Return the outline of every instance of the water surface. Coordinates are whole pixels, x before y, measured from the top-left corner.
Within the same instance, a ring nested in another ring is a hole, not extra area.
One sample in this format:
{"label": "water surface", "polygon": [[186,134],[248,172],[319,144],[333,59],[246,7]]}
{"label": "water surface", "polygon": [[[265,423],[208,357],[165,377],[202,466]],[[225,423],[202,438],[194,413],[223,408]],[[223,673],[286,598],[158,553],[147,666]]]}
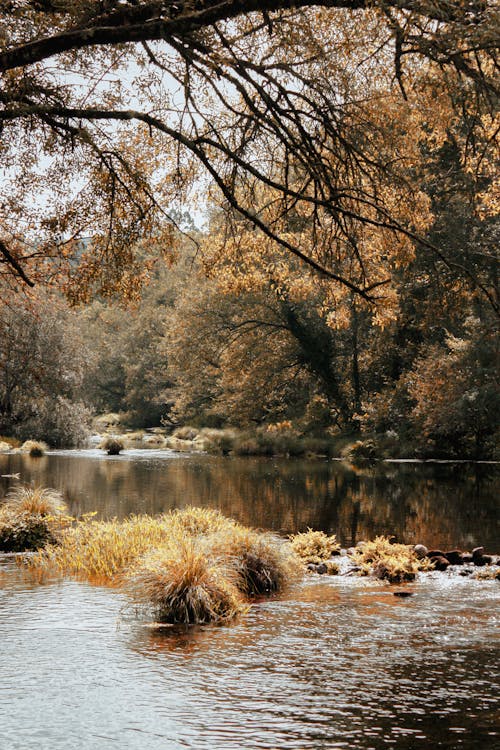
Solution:
{"label": "water surface", "polygon": [[[232,626],[156,630],[134,617],[121,591],[70,580],[53,580],[39,585],[16,568],[11,556],[0,559],[0,748],[18,750],[98,750],[117,747],[128,750],[318,750],[338,748],[366,750],[436,748],[471,750],[500,748],[499,719],[499,582],[429,574],[407,587],[414,595],[404,599],[393,596],[394,586],[368,579],[311,577],[284,595],[259,601]],[[337,531],[346,542],[378,532],[395,533],[403,539],[425,538],[440,544],[474,544],[480,539],[494,545],[496,473],[489,467],[384,466],[357,472],[337,464],[219,459],[152,454],[106,459],[88,454],[48,456],[37,464],[18,456],[0,457],[0,473],[21,473],[21,478],[61,488],[75,512],[99,508],[105,517],[133,512],[156,512],[190,503],[211,505],[247,523],[289,532],[308,525]],[[3,478],[3,491],[16,480]]]}

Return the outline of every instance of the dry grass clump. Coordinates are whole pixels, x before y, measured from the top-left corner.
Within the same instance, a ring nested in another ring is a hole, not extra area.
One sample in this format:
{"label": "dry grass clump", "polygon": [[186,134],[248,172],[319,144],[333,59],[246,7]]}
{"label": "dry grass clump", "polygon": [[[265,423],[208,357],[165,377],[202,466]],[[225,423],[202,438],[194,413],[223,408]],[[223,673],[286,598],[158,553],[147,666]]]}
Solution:
{"label": "dry grass clump", "polygon": [[475,573],[474,578],[481,580],[500,580],[500,570],[499,566],[494,568],[489,568],[480,570]]}
{"label": "dry grass clump", "polygon": [[360,567],[362,573],[374,575],[379,578],[387,580],[392,583],[396,583],[414,580],[417,572],[421,570],[427,570],[432,568],[432,564],[428,558],[419,559],[416,554],[412,545],[391,543],[390,537],[378,536],[372,541],[367,542],[361,547],[356,550],[352,556],[353,561]]}
{"label": "dry grass clump", "polygon": [[0,509],[0,550],[6,552],[19,552],[38,549],[49,543],[57,543],[64,528],[70,521],[66,515],[66,507],[61,494],[55,490],[28,486],[19,486],[7,495],[7,501]]}
{"label": "dry grass clump", "polygon": [[172,527],[163,517],[155,518],[145,515],[136,515],[121,521],[96,521],[88,518],[65,530],[62,534],[58,545],[50,545],[36,554],[28,563],[30,568],[42,571],[54,571],[91,579],[113,579],[120,574],[140,557],[153,549],[168,545],[172,540]]}
{"label": "dry grass clump", "polygon": [[48,448],[47,444],[42,441],[30,440],[26,440],[22,445],[20,449],[23,452],[27,452],[32,457],[41,457],[44,455]]}
{"label": "dry grass clump", "polygon": [[224,560],[226,565],[234,571],[236,586],[247,597],[252,597],[281,590],[298,577],[302,571],[302,565],[288,543],[283,542],[269,534],[261,533],[239,526],[233,526],[205,539],[205,544],[212,554]]}
{"label": "dry grass clump", "polygon": [[243,601],[231,578],[229,571],[216,561],[202,551],[196,550],[194,540],[184,540],[176,546],[154,552],[140,560],[126,575],[126,590],[137,605],[149,607],[158,621],[170,623],[223,623],[232,619],[245,609]]}
{"label": "dry grass clump", "polygon": [[153,610],[158,619],[167,622],[225,622],[244,609],[243,601],[257,595],[279,590],[300,574],[301,564],[288,543],[243,527],[214,509],[190,508],[172,511],[156,518],[148,516],[133,516],[122,521],[97,521],[86,518],[63,530],[57,544],[49,544],[25,563],[36,572],[55,571],[101,582],[124,583],[134,602]]}
{"label": "dry grass clump", "polygon": [[190,506],[183,509],[176,509],[164,515],[164,519],[174,527],[178,533],[192,536],[196,536],[212,534],[224,530],[230,530],[240,526],[237,522],[225,516],[216,509]]}
{"label": "dry grass clump", "polygon": [[293,551],[307,563],[319,563],[330,558],[333,555],[339,552],[340,546],[337,541],[335,535],[329,536],[322,531],[315,531],[309,528],[307,532],[303,532],[290,536],[290,540]]}
{"label": "dry grass clump", "polygon": [[108,455],[118,455],[121,451],[125,449],[125,444],[123,440],[119,438],[110,436],[107,437],[100,443],[99,448],[106,451]]}

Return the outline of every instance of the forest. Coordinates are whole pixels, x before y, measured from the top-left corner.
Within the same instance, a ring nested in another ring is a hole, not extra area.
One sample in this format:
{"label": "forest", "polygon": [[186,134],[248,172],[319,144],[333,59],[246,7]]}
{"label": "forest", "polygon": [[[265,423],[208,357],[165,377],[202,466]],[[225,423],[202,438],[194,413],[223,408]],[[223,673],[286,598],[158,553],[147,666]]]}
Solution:
{"label": "forest", "polygon": [[499,391],[498,384],[498,249],[500,236],[498,178],[498,9],[489,2],[319,2],[187,3],[11,1],[0,7],[0,148],[2,196],[0,212],[0,436],[43,439],[53,447],[84,444],[96,415],[117,413],[121,429],[204,427],[301,440],[356,440],[368,454],[402,457],[498,458]]}

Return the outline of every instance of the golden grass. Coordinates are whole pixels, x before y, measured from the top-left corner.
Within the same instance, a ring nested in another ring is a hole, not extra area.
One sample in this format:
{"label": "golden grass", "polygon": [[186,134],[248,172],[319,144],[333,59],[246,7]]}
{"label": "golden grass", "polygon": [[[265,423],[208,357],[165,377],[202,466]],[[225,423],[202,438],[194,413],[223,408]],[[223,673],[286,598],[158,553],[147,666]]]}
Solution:
{"label": "golden grass", "polygon": [[230,571],[220,563],[196,548],[194,539],[186,539],[169,548],[157,550],[143,558],[129,570],[126,576],[126,590],[137,605],[147,606],[158,621],[170,623],[223,623],[232,619],[246,609],[242,598],[232,580]]}
{"label": "golden grass", "polygon": [[169,512],[164,516],[180,533],[184,533],[190,536],[197,536],[210,534],[230,529],[243,528],[235,521],[225,516],[216,509],[189,506],[182,509],[177,509]]}
{"label": "golden grass", "polygon": [[22,485],[17,487],[8,494],[5,502],[0,508],[0,550],[11,552],[18,552],[40,548],[49,543],[57,542],[62,531],[68,524],[70,520],[66,514],[66,507],[62,496],[57,490]]}
{"label": "golden grass", "polygon": [[269,534],[261,533],[236,525],[205,538],[205,545],[211,554],[223,559],[226,565],[232,569],[236,576],[235,583],[239,590],[248,598],[284,589],[288,584],[297,579],[303,571],[303,566],[287,542],[283,542]]}
{"label": "golden grass", "polygon": [[0,509],[0,515],[4,513],[8,515],[23,513],[28,513],[34,515],[46,516],[51,515],[60,515],[67,510],[62,494],[58,491],[54,489],[37,487],[28,485],[21,485],[16,487],[8,493],[6,498],[7,502]]}
{"label": "golden grass", "polygon": [[105,438],[99,445],[99,448],[106,451],[108,455],[118,455],[121,451],[125,449],[125,443],[122,439],[110,436]]}
{"label": "golden grass", "polygon": [[416,554],[412,545],[392,543],[389,537],[379,536],[372,541],[367,542],[361,547],[356,549],[352,556],[353,562],[360,567],[362,574],[373,574],[392,583],[414,580],[418,571],[432,569],[433,565],[428,558],[419,559]]}
{"label": "golden grass", "polygon": [[328,559],[340,550],[340,546],[337,541],[335,535],[329,536],[322,531],[315,531],[309,528],[307,532],[303,532],[290,536],[290,541],[293,551],[307,563],[318,563]]}
{"label": "golden grass", "polygon": [[167,622],[225,622],[244,610],[244,601],[261,594],[279,590],[298,577],[302,565],[288,543],[244,527],[213,509],[187,508],[170,512],[155,518],[144,515],[133,516],[123,520],[101,521],[85,518],[62,530],[57,544],[49,544],[24,563],[37,574],[56,572],[98,582],[123,584],[134,602],[141,603],[161,620]]}
{"label": "golden grass", "polygon": [[41,571],[56,571],[66,575],[73,575],[89,579],[112,580],[140,557],[153,549],[167,545],[172,535],[171,524],[163,517],[155,518],[145,515],[134,515],[122,521],[98,521],[86,519],[65,530],[58,545],[50,545],[35,555],[28,563],[29,567]]}
{"label": "golden grass", "polygon": [[26,440],[22,445],[20,449],[23,452],[27,452],[32,457],[40,457],[44,455],[48,448],[47,444],[41,441],[31,440]]}

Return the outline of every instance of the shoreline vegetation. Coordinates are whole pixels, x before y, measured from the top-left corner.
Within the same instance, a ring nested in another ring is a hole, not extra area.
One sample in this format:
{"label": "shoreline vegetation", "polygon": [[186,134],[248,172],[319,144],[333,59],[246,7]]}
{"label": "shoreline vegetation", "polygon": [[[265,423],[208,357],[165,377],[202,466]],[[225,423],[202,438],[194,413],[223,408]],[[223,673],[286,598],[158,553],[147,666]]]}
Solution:
{"label": "shoreline vegetation", "polygon": [[17,553],[17,563],[41,581],[46,576],[70,576],[99,585],[109,585],[123,589],[134,609],[160,623],[175,624],[226,623],[245,612],[257,598],[284,590],[307,574],[367,576],[394,584],[414,581],[420,572],[452,570],[475,578],[500,580],[500,558],[477,546],[472,552],[431,550],[421,545],[399,544],[389,537],[380,536],[371,541],[361,542],[354,548],[342,550],[335,537],[310,529],[284,539],[270,533],[248,528],[210,508],[190,507],[156,516],[134,515],[122,520],[96,520],[94,512],[76,519],[69,516],[62,496],[56,490],[19,485],[10,492],[0,508],[0,552]]}
{"label": "shoreline vegetation", "polygon": [[[115,456],[128,449],[147,448],[166,449],[181,453],[204,453],[227,456],[276,457],[308,459],[340,459],[352,464],[364,464],[381,460],[399,460],[496,461],[499,457],[488,452],[483,455],[476,452],[461,451],[457,453],[446,447],[439,448],[433,443],[426,446],[400,436],[390,429],[383,434],[341,431],[314,435],[302,432],[289,421],[246,429],[231,427],[214,428],[205,426],[183,425],[175,427],[158,427],[128,428],[126,416],[118,413],[108,413],[94,418],[92,427],[81,447],[97,447],[109,455]],[[32,457],[42,457],[51,446],[42,440],[30,439],[22,443],[14,437],[0,435],[0,453],[14,451],[28,454]]]}

